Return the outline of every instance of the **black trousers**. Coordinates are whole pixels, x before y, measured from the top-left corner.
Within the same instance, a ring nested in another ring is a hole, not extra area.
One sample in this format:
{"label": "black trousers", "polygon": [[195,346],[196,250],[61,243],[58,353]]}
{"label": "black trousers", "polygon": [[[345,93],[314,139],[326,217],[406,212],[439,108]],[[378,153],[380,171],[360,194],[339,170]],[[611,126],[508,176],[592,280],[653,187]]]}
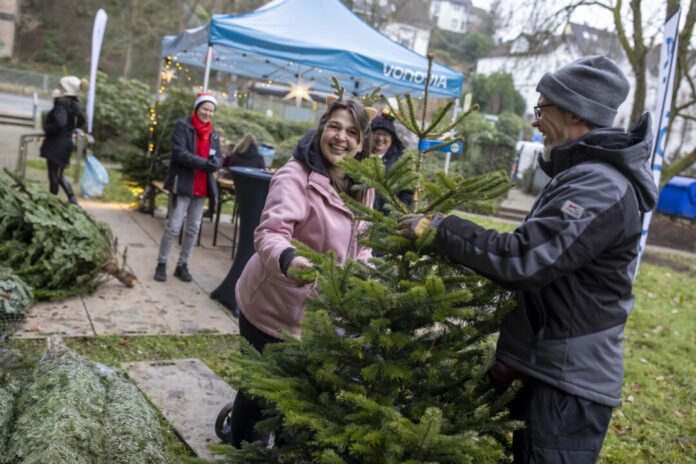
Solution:
{"label": "black trousers", "polygon": [[[239,449],[242,441],[252,442],[260,440],[267,444],[268,438],[258,433],[254,430],[254,426],[263,418],[261,408],[256,401],[248,396],[241,389],[236,396],[232,412],[231,425],[231,430],[233,438],[233,445]],[[271,336],[259,330],[248,321],[240,310],[239,315],[239,321],[240,335],[245,339],[257,350],[261,352],[266,344],[282,342],[283,341]]]}
{"label": "black trousers", "polygon": [[48,176],[49,180],[49,189],[52,194],[58,194],[59,186],[63,188],[70,202],[74,203],[76,202],[74,194],[70,184],[63,174],[64,170],[63,166],[47,159]]}
{"label": "black trousers", "polygon": [[601,405],[562,391],[540,381],[530,378],[511,404],[510,409],[512,418],[524,421],[526,428],[515,431],[513,435],[514,464],[593,464],[597,461],[608,427],[613,409],[609,406]]}

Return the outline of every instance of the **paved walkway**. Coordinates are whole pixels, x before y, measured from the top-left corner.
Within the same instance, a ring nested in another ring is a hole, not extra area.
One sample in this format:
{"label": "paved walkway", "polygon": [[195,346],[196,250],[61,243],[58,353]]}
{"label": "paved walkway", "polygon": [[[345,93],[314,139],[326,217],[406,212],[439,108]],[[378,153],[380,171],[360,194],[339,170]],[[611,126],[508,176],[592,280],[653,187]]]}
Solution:
{"label": "paved walkway", "polygon": [[517,188],[513,188],[508,191],[507,197],[506,197],[501,204],[501,206],[512,209],[521,211],[528,213],[531,209],[533,205],[534,201],[536,197],[532,195],[525,193]]}
{"label": "paved walkway", "polygon": [[15,333],[16,337],[35,338],[56,334],[67,336],[88,336],[112,334],[127,335],[150,335],[212,333],[229,334],[238,333],[238,324],[227,309],[208,296],[222,281],[231,267],[231,223],[221,220],[221,232],[218,236],[218,247],[212,247],[212,223],[204,220],[201,245],[194,248],[188,267],[195,280],[185,284],[171,275],[179,252],[178,243],[173,246],[170,256],[167,282],[153,281],[158,247],[165,221],[163,209],[159,209],[154,217],[136,211],[128,206],[81,199],[80,204],[98,219],[109,224],[118,240],[120,250],[127,246],[127,266],[139,277],[135,288],[127,288],[112,277],[91,295],[71,298],[61,302],[41,302],[31,308],[26,320]]}

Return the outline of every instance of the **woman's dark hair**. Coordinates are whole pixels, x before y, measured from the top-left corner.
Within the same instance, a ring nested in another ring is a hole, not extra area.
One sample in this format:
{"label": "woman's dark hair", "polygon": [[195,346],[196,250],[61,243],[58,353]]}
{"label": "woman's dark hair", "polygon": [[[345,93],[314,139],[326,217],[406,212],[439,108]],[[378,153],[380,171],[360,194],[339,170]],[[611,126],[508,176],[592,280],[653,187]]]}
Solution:
{"label": "woman's dark hair", "polygon": [[[372,139],[370,121],[361,103],[356,99],[349,97],[343,97],[334,101],[320,118],[314,139],[314,143],[318,150],[320,150],[320,141],[325,127],[331,116],[335,111],[343,109],[351,115],[361,135],[362,150],[357,153],[355,157],[356,160],[361,160],[369,157],[372,151]],[[344,187],[337,182],[333,175],[335,171],[328,165],[328,161],[324,160],[328,169],[332,182],[339,192],[344,191],[357,201],[362,201],[365,190],[360,190],[356,191],[352,189],[355,181],[349,177],[348,184]]]}

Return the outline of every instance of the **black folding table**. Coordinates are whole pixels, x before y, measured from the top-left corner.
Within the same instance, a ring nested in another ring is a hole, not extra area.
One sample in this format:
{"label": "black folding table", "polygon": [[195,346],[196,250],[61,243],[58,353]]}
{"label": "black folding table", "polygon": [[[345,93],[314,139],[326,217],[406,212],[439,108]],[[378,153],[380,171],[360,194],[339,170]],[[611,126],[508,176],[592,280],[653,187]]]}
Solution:
{"label": "black folding table", "polygon": [[255,252],[253,240],[253,234],[260,221],[260,217],[264,206],[272,175],[257,168],[231,167],[229,171],[235,186],[236,200],[238,206],[239,224],[239,238],[236,252],[232,266],[224,280],[211,294],[211,298],[215,299],[236,313],[235,288],[238,279],[248,261]]}

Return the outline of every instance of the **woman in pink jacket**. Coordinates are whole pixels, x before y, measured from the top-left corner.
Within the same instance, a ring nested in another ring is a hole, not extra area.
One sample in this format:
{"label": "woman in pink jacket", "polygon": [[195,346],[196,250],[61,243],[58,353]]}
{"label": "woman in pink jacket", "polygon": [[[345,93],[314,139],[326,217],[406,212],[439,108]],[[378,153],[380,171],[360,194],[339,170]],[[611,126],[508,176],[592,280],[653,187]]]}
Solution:
{"label": "woman in pink jacket", "polygon": [[[335,251],[340,263],[348,258],[366,261],[371,255],[371,250],[358,244],[358,232],[365,226],[354,220],[353,213],[347,208],[338,193],[344,192],[366,205],[373,205],[374,189],[351,191],[354,181],[334,164],[344,157],[359,159],[367,158],[371,152],[371,138],[370,121],[374,115],[371,108],[366,109],[356,100],[344,97],[330,103],[328,110],[321,118],[317,129],[310,129],[297,144],[292,159],[273,176],[260,223],[255,232],[255,254],[251,257],[237,283],[236,298],[240,311],[239,323],[241,335],[260,352],[267,343],[281,342],[278,330],[283,330],[299,338],[301,334],[300,323],[304,314],[305,301],[313,289],[312,284],[288,275],[288,269],[308,269],[312,265],[306,258],[296,255],[290,240],[295,239],[319,252]],[[239,392],[232,410],[230,429],[233,444],[238,447],[243,440],[249,442],[265,438],[255,433],[253,427],[263,417],[257,403]]]}

